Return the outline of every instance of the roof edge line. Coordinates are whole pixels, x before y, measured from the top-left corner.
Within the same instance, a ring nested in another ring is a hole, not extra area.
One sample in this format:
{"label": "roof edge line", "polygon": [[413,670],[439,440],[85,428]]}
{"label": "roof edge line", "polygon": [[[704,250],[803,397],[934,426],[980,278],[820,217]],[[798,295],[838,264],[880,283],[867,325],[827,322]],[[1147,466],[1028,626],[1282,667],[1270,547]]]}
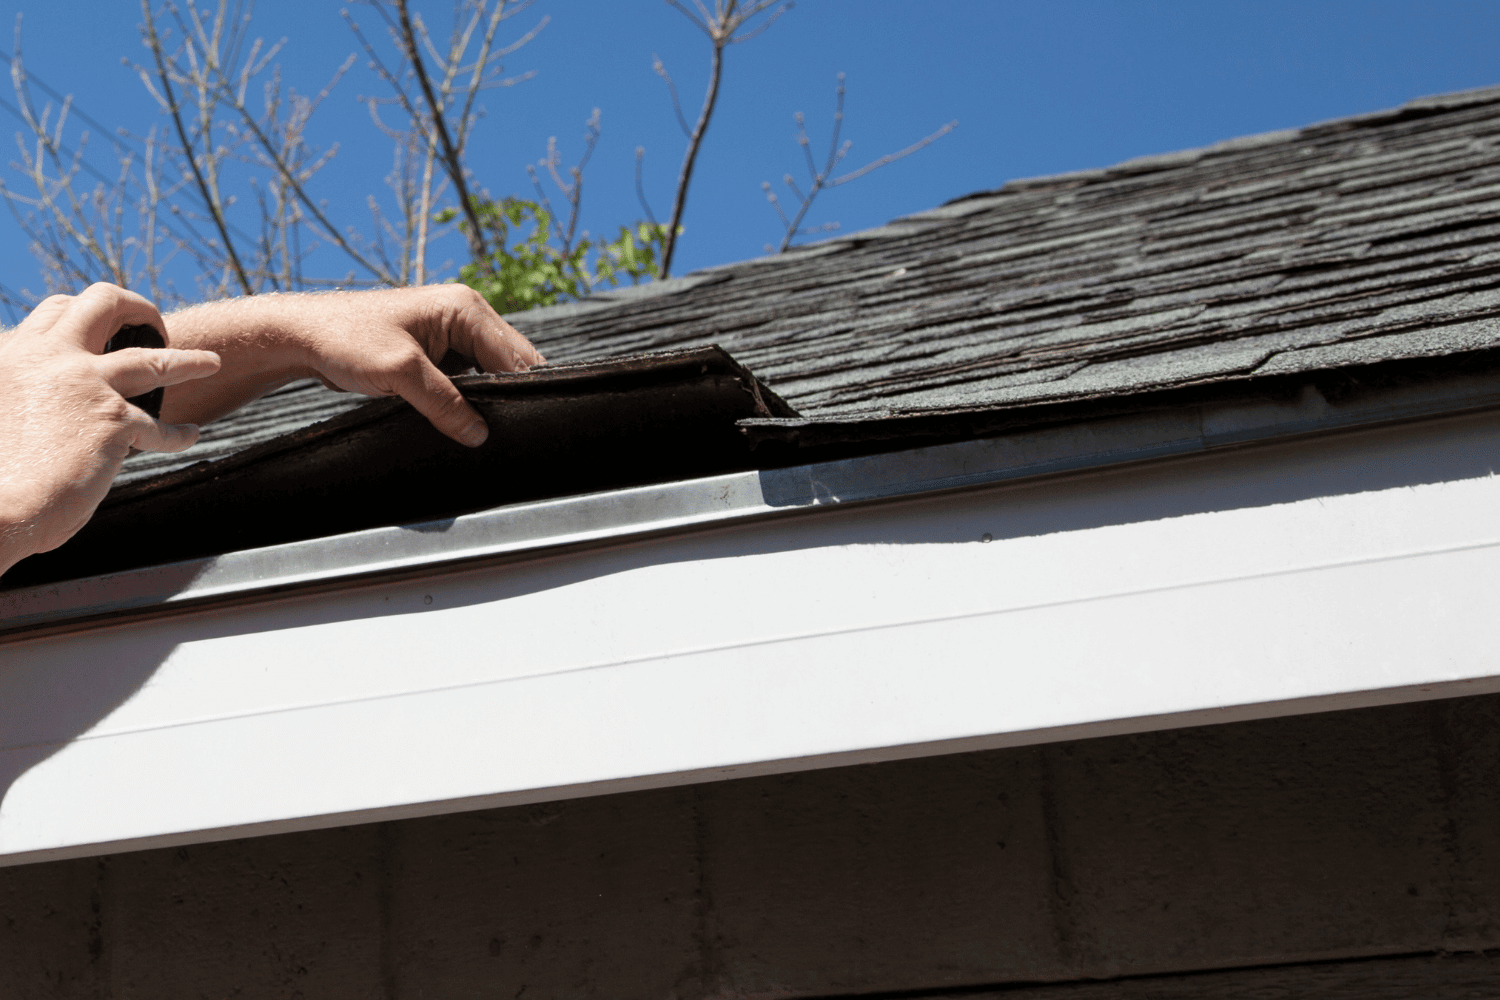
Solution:
{"label": "roof edge line", "polygon": [[1376,389],[1353,400],[1331,403],[1311,380],[1293,397],[1208,403],[1170,411],[1150,411],[1023,430],[1007,435],[768,470],[744,472],[507,506],[436,522],[374,529],[0,593],[0,641],[30,638],[58,628],[202,608],[236,600],[263,600],[312,587],[339,588],[427,572],[447,572],[491,562],[689,531],[743,519],[794,515],[833,505],[886,501],[1162,460],[1220,450],[1500,408],[1500,371],[1468,377],[1462,392],[1423,384]]}
{"label": "roof edge line", "polygon": [[[1395,106],[1356,114],[1318,120],[1305,125],[1237,136],[1194,147],[1133,157],[1107,166],[1010,179],[998,188],[977,191],[950,199],[939,207],[946,207],[968,201],[1024,191],[1077,185],[1124,174],[1145,173],[1189,164],[1207,156],[1293,140],[1338,127],[1376,125],[1412,112],[1438,112],[1490,103],[1500,103],[1500,84],[1417,97]],[[922,213],[903,218],[920,218]]]}

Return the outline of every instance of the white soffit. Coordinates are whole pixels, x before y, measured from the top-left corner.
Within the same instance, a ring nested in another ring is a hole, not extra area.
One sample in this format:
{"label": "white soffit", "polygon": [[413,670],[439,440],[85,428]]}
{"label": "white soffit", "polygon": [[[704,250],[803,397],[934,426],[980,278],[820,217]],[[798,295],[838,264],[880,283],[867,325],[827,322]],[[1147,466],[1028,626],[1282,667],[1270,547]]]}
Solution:
{"label": "white soffit", "polygon": [[1500,480],[1500,414],[1482,413],[1079,474],[703,527],[675,535],[471,567],[436,567],[427,575],[24,639],[0,646],[0,863],[23,862],[839,764],[1500,690]]}

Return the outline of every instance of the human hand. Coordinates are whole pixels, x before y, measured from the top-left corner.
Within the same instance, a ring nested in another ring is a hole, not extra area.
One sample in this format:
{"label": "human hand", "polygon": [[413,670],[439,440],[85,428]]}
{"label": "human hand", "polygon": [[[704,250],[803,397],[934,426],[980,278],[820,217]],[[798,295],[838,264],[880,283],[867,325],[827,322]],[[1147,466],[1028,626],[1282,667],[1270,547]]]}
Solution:
{"label": "human hand", "polygon": [[402,396],[448,437],[472,447],[483,443],[489,430],[438,366],[450,350],[489,372],[520,371],[544,361],[537,349],[492,310],[478,293],[463,285],[447,284],[398,289],[293,295],[263,295],[195,307],[166,317],[173,343],[215,349],[224,359],[221,375],[167,390],[163,419],[207,422],[296,377],[316,377],[333,389],[380,396]]}
{"label": "human hand", "polygon": [[197,427],[162,423],[126,401],[126,397],[216,373],[220,360],[211,351],[133,348],[101,355],[105,343],[124,325],[165,326],[159,313],[144,297],[102,282],[75,296],[56,295],[44,300],[16,329],[0,334],[0,573],[28,555],[58,547],[89,520],[130,450],[178,452],[197,441]]}

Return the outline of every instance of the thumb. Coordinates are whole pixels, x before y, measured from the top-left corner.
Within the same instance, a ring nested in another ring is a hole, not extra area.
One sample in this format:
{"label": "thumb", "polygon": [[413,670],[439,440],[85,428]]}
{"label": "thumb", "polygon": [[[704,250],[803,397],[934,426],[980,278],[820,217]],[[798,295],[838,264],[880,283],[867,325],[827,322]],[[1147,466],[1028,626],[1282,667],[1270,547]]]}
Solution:
{"label": "thumb", "polygon": [[181,452],[198,441],[199,429],[195,424],[164,424],[135,407],[127,407],[131,412],[127,419],[127,430],[130,447],[140,451],[170,453]]}

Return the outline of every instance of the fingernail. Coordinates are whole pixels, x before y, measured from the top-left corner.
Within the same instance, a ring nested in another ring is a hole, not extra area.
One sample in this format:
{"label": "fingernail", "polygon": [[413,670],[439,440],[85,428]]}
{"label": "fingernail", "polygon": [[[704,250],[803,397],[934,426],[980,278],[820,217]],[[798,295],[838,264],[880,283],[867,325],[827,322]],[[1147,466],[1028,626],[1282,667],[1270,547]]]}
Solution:
{"label": "fingernail", "polygon": [[470,447],[478,447],[486,441],[489,435],[488,427],[482,420],[478,420],[466,427],[461,436],[461,442]]}

